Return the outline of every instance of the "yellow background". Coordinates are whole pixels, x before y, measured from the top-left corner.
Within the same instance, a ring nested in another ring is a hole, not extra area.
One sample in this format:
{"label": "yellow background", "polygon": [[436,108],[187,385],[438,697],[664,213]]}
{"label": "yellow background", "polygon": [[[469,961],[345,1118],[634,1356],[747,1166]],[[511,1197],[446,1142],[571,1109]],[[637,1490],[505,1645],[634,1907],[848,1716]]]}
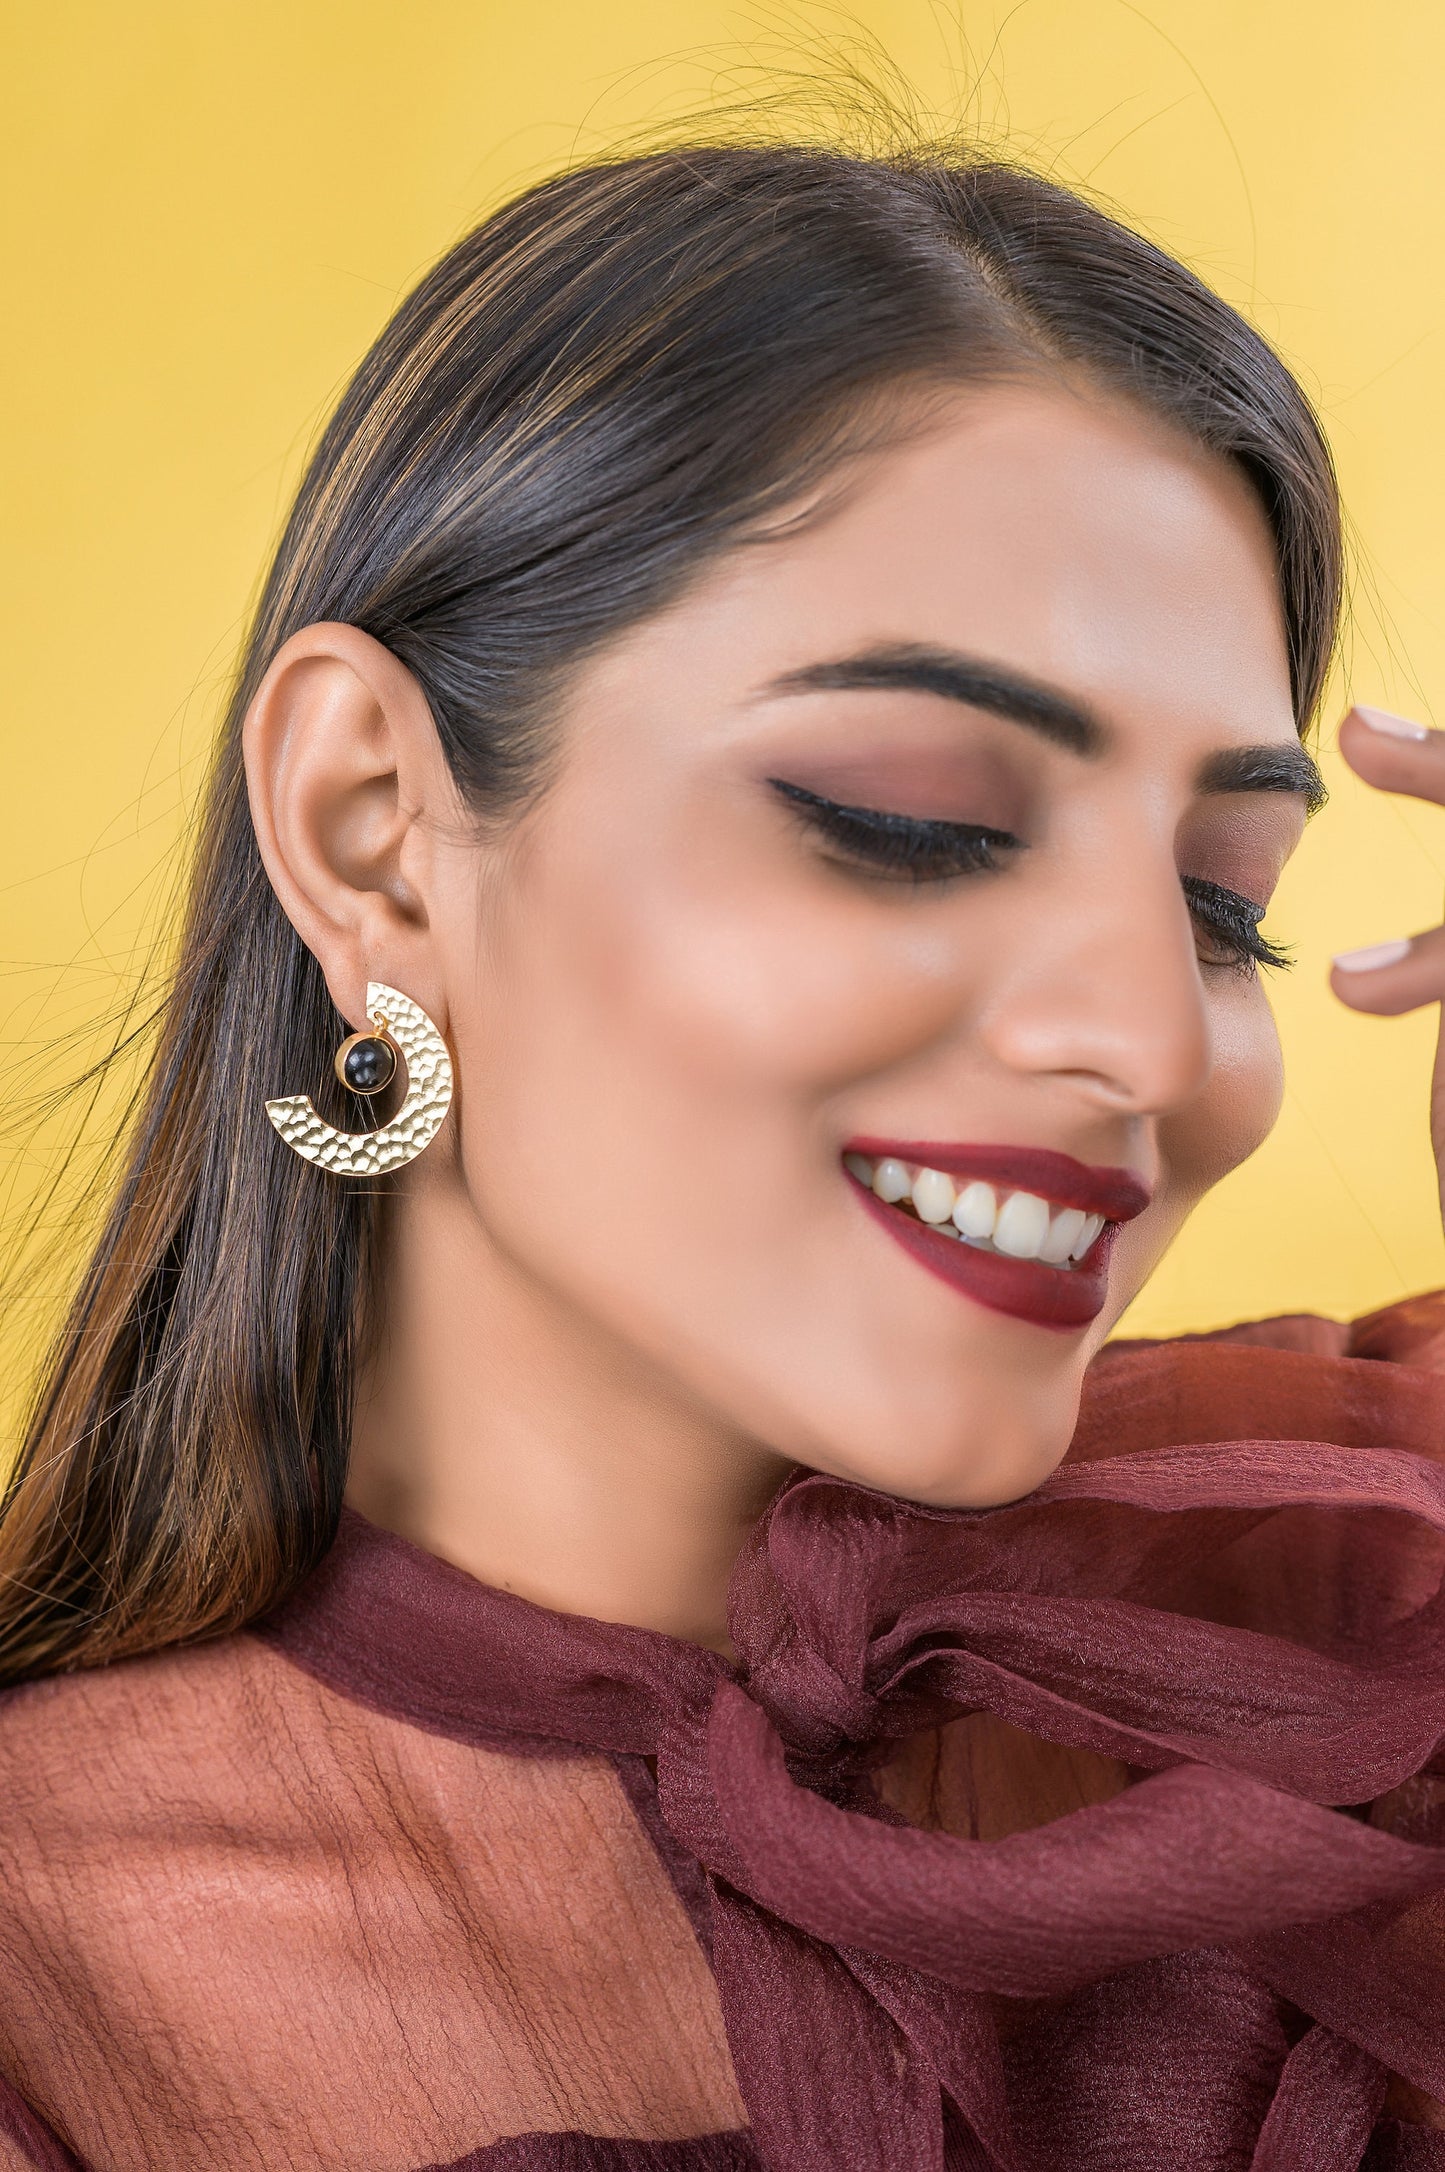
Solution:
{"label": "yellow background", "polygon": [[[1344,693],[1425,714],[1445,677],[1441,285],[1445,13],[1434,0],[1127,0],[857,0],[847,17],[816,4],[715,6],[694,0],[152,0],[11,0],[0,163],[7,222],[4,341],[3,788],[0,792],[0,1030],[12,1112],[89,1048],[84,1027],[124,993],[158,925],[255,580],[316,426],[371,338],[417,274],[479,215],[552,166],[689,107],[757,93],[872,41],[912,86],[926,119],[963,117],[1110,199],[1250,312],[1302,373],[1330,428],[1358,541],[1356,634],[1324,738]],[[1270,927],[1299,948],[1295,974],[1275,984],[1291,1089],[1273,1142],[1206,1205],[1130,1318],[1137,1332],[1165,1332],[1275,1309],[1359,1310],[1445,1279],[1425,1111],[1434,1014],[1392,1024],[1344,1014],[1323,983],[1330,951],[1412,930],[1438,918],[1445,816],[1373,799],[1326,754],[1336,797],[1287,876]],[[22,1261],[0,1357],[12,1388],[38,1338],[94,1166],[84,1160]],[[53,1171],[70,1119],[54,1119],[5,1140],[12,1214]]]}

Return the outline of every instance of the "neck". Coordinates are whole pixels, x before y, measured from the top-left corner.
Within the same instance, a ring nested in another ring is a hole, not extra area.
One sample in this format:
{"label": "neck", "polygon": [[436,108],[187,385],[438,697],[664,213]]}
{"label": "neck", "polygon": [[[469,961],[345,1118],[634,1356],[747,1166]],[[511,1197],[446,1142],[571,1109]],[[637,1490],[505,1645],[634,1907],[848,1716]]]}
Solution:
{"label": "neck", "polygon": [[426,1185],[400,1197],[388,1232],[376,1343],[358,1386],[347,1501],[367,1517],[486,1582],[551,1608],[651,1628],[727,1651],[725,1595],[733,1561],[789,1465],[774,1452],[687,1400],[657,1370],[539,1286],[489,1244],[468,1202],[447,1185]]}

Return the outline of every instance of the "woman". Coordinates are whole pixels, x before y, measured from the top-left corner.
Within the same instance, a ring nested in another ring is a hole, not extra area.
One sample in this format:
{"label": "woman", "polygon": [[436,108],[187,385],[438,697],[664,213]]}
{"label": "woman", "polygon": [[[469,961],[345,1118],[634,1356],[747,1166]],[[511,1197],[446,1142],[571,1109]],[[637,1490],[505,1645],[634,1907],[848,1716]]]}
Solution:
{"label": "woman", "polygon": [[[1328,453],[1300,390],[1253,331],[1179,266],[1093,209],[1024,172],[952,155],[877,162],[786,146],[673,152],[572,173],[512,203],[440,263],[364,361],[311,465],[265,592],[208,800],[189,922],[123,1184],[47,1382],[3,1515],[4,1617],[5,2163],[131,2170],[194,2167],[1356,2168],[1445,2163],[1445,1859],[1435,1755],[1445,1727],[1436,1306],[1092,1359],[1194,1203],[1267,1135],[1282,1093],[1260,919],[1320,787],[1303,742],[1329,662],[1339,599],[1338,513]],[[1445,799],[1445,754],[1415,728],[1360,710],[1344,728],[1348,758],[1381,788]],[[1440,996],[1438,937],[1339,965],[1345,1000],[1394,1011]]]}

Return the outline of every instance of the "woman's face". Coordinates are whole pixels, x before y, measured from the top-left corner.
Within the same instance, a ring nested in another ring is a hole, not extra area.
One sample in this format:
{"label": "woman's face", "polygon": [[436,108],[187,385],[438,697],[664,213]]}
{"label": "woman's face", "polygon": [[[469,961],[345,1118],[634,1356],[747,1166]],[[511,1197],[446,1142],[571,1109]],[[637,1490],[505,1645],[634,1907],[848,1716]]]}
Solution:
{"label": "woman's face", "polygon": [[829,510],[719,561],[677,604],[612,645],[574,684],[556,781],[484,867],[479,946],[449,962],[459,1075],[461,1171],[488,1240],[551,1301],[628,1351],[719,1424],[814,1467],[934,1504],[980,1505],[1020,1496],[1053,1469],[1070,1441],[1085,1366],[1204,1191],[1260,1144],[1278,1113],[1281,1063],[1269,1003],[1246,946],[1303,823],[1309,766],[1296,737],[1274,558],[1262,512],[1236,472],[1131,411],[1063,389],[1009,387],[961,395],[928,430],[864,465]]}

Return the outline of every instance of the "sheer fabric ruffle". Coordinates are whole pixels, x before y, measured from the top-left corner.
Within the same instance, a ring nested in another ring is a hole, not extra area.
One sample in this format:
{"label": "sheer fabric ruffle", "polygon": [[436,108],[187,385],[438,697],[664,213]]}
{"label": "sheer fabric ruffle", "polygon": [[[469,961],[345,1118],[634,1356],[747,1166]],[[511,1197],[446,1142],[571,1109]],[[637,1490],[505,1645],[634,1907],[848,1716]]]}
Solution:
{"label": "sheer fabric ruffle", "polygon": [[348,1513],[328,1560],[288,1605],[248,1635],[14,1693],[0,1725],[0,1821],[7,1861],[0,2022],[13,2162],[111,2168],[564,2166],[938,2172],[1386,2172],[1445,2161],[1445,1880],[1445,1302],[1431,1298],[1347,1327],[1304,1321],[1104,1354],[1066,1465],[1025,1502],[981,1513],[931,1511],[811,1474],[783,1489],[737,1564],[729,1613],[739,1664],[660,1635],[553,1613],[488,1588]]}

